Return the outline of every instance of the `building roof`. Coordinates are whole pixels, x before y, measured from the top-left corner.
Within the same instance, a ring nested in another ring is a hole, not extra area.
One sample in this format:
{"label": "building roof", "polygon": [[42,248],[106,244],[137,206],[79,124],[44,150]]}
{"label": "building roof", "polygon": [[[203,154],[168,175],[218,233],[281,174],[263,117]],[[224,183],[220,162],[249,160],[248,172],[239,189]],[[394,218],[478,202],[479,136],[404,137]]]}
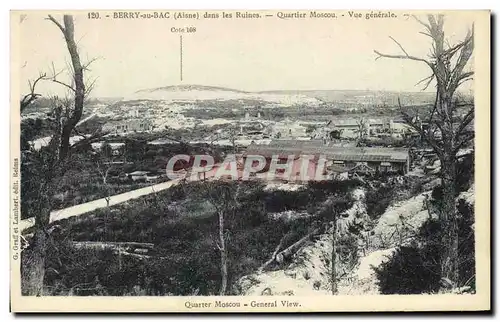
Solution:
{"label": "building roof", "polygon": [[402,148],[356,147],[346,147],[330,146],[319,140],[302,141],[286,140],[272,140],[269,145],[258,145],[252,144],[246,150],[245,155],[261,155],[266,157],[270,157],[274,155],[284,156],[293,155],[297,157],[300,155],[313,155],[317,157],[322,155],[330,159],[341,161],[350,161],[365,162],[369,161],[386,162],[406,162],[409,157],[409,150]]}
{"label": "building roof", "polygon": [[346,126],[358,126],[358,120],[354,119],[331,119],[327,124],[327,126],[341,126],[339,127]]}
{"label": "building roof", "polygon": [[275,140],[271,140],[268,145],[268,146],[275,147],[294,147],[301,148],[305,146],[324,146],[324,144],[322,140],[303,140],[281,139],[277,139]]}

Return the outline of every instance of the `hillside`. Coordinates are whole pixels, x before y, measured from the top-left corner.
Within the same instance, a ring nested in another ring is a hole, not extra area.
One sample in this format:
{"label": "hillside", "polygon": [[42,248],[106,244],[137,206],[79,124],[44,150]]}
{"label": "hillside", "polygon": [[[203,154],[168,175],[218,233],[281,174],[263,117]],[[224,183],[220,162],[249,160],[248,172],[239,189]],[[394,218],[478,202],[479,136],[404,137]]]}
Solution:
{"label": "hillside", "polygon": [[423,104],[432,102],[435,94],[432,92],[402,92],[382,91],[360,90],[300,90],[296,91],[286,90],[280,90],[276,91],[264,91],[259,93],[289,95],[293,94],[300,95],[304,95],[315,98],[325,102],[335,102],[354,103],[381,106],[385,105],[390,106],[396,105],[398,96],[402,101],[414,104]]}
{"label": "hillside", "polygon": [[267,93],[249,92],[221,87],[197,85],[179,85],[175,86],[169,86],[150,89],[145,89],[138,91],[123,99],[123,101],[146,100],[158,100],[174,102],[191,102],[217,100],[223,101],[228,100],[242,100],[259,101],[263,104],[275,104],[278,106],[289,106],[299,104],[305,104],[313,106],[321,105],[322,101],[316,98],[306,95],[298,93]]}

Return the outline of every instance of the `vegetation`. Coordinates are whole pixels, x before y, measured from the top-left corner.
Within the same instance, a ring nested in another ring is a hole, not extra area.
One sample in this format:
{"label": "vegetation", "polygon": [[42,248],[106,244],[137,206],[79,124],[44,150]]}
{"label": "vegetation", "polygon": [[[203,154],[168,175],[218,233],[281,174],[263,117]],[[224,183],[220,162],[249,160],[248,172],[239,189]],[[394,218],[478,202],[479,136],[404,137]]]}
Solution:
{"label": "vegetation", "polygon": [[46,228],[50,220],[50,214],[52,209],[51,194],[57,184],[55,179],[66,170],[67,161],[76,147],[70,143],[70,138],[74,132],[77,125],[82,118],[85,100],[92,89],[94,83],[84,84],[84,72],[92,62],[82,63],[75,39],[73,15],[64,15],[62,24],[49,14],[48,18],[60,31],[64,37],[71,61],[70,84],[64,83],[57,78],[61,72],[55,73],[49,77],[45,73],[41,73],[37,79],[29,82],[30,92],[22,97],[20,101],[20,114],[41,96],[36,91],[36,85],[39,81],[50,80],[68,89],[70,94],[65,98],[54,97],[51,101],[51,109],[48,113],[51,133],[49,144],[38,151],[22,144],[22,162],[39,170],[34,179],[38,181],[38,187],[33,193],[37,194],[33,208],[36,209],[35,216],[35,231],[29,254],[23,254],[23,259],[26,264],[22,272],[22,294],[40,296],[43,290],[45,271],[45,261],[47,248],[48,236]]}
{"label": "vegetation", "polygon": [[[440,220],[431,218],[424,223],[415,239],[411,245],[400,247],[395,255],[387,262],[383,264],[376,270],[380,291],[384,294],[404,294],[435,293],[443,288],[449,288],[452,282],[442,278],[441,271],[441,264],[443,249],[442,238],[444,226]],[[459,198],[456,208],[458,223],[458,255],[460,259],[456,288],[468,287],[468,292],[475,292],[475,267],[474,206]],[[473,153],[462,157],[457,165],[457,182],[454,196],[458,197],[460,193],[469,189],[474,179],[474,170]],[[428,206],[431,212],[437,212],[442,209],[443,191],[442,186],[438,186],[432,190],[432,197]]]}
{"label": "vegetation", "polygon": [[[451,44],[445,40],[444,23],[444,15],[428,15],[426,22],[414,17],[424,28],[422,34],[430,38],[432,46],[429,56],[425,58],[411,56],[397,40],[391,38],[401,50],[401,54],[386,54],[375,51],[379,58],[399,59],[416,61],[425,65],[430,69],[430,75],[418,82],[426,89],[434,80],[436,90],[435,101],[425,115],[428,126],[424,128],[420,116],[413,111],[403,107],[398,99],[401,114],[407,123],[420,134],[423,139],[431,146],[441,162],[441,178],[443,182],[443,188],[442,203],[438,213],[443,227],[442,242],[441,271],[441,277],[452,282],[447,284],[448,288],[456,287],[459,279],[459,266],[458,223],[459,219],[456,212],[455,205],[457,155],[459,150],[469,145],[474,136],[474,129],[470,126],[474,119],[474,104],[466,100],[458,91],[461,85],[473,79],[474,74],[470,62],[474,48],[474,31],[472,27],[461,41]],[[463,115],[458,114],[463,111]]]}
{"label": "vegetation", "polygon": [[368,216],[373,220],[377,220],[385,211],[390,204],[390,203],[394,201],[395,193],[395,185],[381,185],[377,188],[373,189],[368,189],[365,195],[366,204],[367,212]]}
{"label": "vegetation", "polygon": [[[413,245],[400,247],[395,255],[387,262],[375,269],[381,294],[409,294],[436,293],[443,287],[443,283],[447,283],[451,281],[441,280],[440,264],[443,246],[441,242],[442,228],[440,221],[430,219],[423,225]],[[474,225],[474,211],[472,206],[461,200],[457,207],[459,233],[458,246],[460,262],[457,287],[462,288],[466,287],[468,292],[475,292],[475,268]]]}
{"label": "vegetation", "polygon": [[[276,246],[284,237],[283,250],[307,234],[311,227],[327,219],[327,215],[299,216],[293,220],[285,220],[268,215],[282,209],[304,211],[311,206],[306,203],[287,203],[294,199],[284,195],[297,196],[297,193],[320,208],[321,202],[331,195],[346,196],[357,183],[322,183],[323,193],[322,197],[311,191],[286,192],[278,194],[274,191],[265,191],[262,185],[255,182],[229,183],[194,182],[181,184],[165,191],[136,200],[121,206],[101,209],[83,217],[71,218],[52,225],[57,233],[52,234],[53,242],[58,246],[51,249],[47,256],[46,294],[63,295],[70,293],[77,295],[195,295],[219,294],[221,277],[219,251],[217,247],[218,223],[217,203],[210,197],[211,189],[240,189],[234,208],[225,207],[225,237],[227,250],[228,294],[232,294],[232,287],[239,278],[255,271],[270,258]],[[154,249],[144,258],[129,256],[106,250],[75,249],[73,241],[137,242],[154,244]],[[273,208],[274,198],[280,199],[281,208]]]}

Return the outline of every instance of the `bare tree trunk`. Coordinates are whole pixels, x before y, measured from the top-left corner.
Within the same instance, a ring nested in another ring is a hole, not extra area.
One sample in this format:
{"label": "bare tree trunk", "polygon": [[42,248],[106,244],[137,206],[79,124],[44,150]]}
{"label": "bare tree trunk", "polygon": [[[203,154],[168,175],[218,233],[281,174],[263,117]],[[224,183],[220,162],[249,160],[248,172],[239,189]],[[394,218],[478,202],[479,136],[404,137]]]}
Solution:
{"label": "bare tree trunk", "polygon": [[455,187],[456,165],[453,157],[445,156],[442,161],[442,170],[443,190],[441,215],[442,231],[442,245],[443,249],[441,261],[441,274],[442,278],[446,278],[448,283],[455,287],[459,279],[458,272],[458,261],[459,257],[458,250],[458,225],[456,216],[455,197]]}
{"label": "bare tree trunk", "polygon": [[271,258],[260,267],[257,271],[258,274],[260,274],[271,264],[276,261],[276,257],[283,244],[284,240],[287,235],[286,233],[281,239],[275,250],[271,256]]}
{"label": "bare tree trunk", "polygon": [[220,292],[219,295],[225,295],[226,290],[227,286],[228,273],[227,268],[227,252],[225,243],[224,230],[224,213],[221,211],[219,211],[219,248],[221,255],[221,275],[222,275]]}
{"label": "bare tree trunk", "polygon": [[83,108],[85,92],[85,88],[83,76],[83,69],[78,52],[77,45],[74,36],[74,26],[73,17],[65,14],[63,18],[65,27],[63,32],[71,59],[74,75],[74,88],[75,102],[73,114],[63,128],[61,140],[60,154],[62,158],[66,157],[69,151],[70,146],[69,139],[73,130],[83,114]]}
{"label": "bare tree trunk", "polygon": [[76,125],[80,121],[83,111],[83,107],[85,95],[85,88],[83,76],[83,72],[84,68],[81,63],[76,42],[74,38],[74,27],[73,16],[69,15],[64,15],[63,20],[64,26],[59,23],[56,19],[49,15],[49,19],[60,29],[64,36],[65,40],[72,61],[74,87],[56,80],[54,75],[53,81],[63,85],[72,90],[74,94],[74,107],[67,117],[67,121],[59,125],[52,136],[51,145],[53,145],[51,152],[52,156],[50,165],[47,168],[39,194],[38,207],[38,212],[35,219],[36,223],[34,237],[34,242],[31,249],[24,253],[22,273],[22,293],[28,295],[42,296],[45,271],[45,262],[47,242],[49,237],[46,229],[50,221],[51,203],[50,204],[51,194],[54,190],[52,187],[55,174],[60,174],[61,166],[68,156],[70,149],[70,145],[69,138]]}
{"label": "bare tree trunk", "polygon": [[42,296],[45,271],[45,265],[46,249],[48,241],[48,234],[46,230],[50,220],[50,209],[49,196],[45,193],[45,189],[41,188],[41,198],[39,201],[39,212],[36,217],[35,222],[35,231],[31,247],[23,252],[22,275],[22,282],[21,289],[23,295],[36,296]]}
{"label": "bare tree trunk", "polygon": [[41,230],[36,230],[35,234],[34,234],[32,247],[29,251],[25,251],[23,255],[22,278],[22,285],[21,289],[23,295],[36,296],[42,296],[45,271],[45,261],[47,238],[45,231]]}
{"label": "bare tree trunk", "polygon": [[70,55],[73,72],[73,76],[74,86],[63,84],[64,85],[72,90],[74,95],[74,108],[68,118],[62,129],[61,134],[60,148],[59,149],[60,158],[63,159],[68,155],[70,147],[69,139],[73,130],[80,120],[83,113],[83,108],[85,96],[85,87],[83,73],[84,68],[81,62],[76,41],[74,37],[74,25],[73,16],[64,14],[63,19],[64,26],[59,23],[56,19],[49,15],[49,19],[60,29],[64,36],[68,51]]}
{"label": "bare tree trunk", "polygon": [[315,229],[287,248],[276,255],[276,261],[280,264],[284,263],[285,260],[288,259],[301,248],[303,244],[310,240],[310,238],[318,233],[319,229]]}
{"label": "bare tree trunk", "polygon": [[337,222],[337,218],[334,212],[332,232],[332,243],[331,264],[331,277],[332,291],[332,295],[336,295],[337,294],[337,290],[336,269],[336,242]]}

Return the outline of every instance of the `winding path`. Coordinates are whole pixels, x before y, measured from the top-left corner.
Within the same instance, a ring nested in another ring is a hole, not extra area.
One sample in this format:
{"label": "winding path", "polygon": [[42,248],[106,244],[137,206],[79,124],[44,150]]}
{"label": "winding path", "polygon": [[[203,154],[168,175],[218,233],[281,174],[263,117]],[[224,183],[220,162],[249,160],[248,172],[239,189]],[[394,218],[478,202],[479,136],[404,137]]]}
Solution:
{"label": "winding path", "polygon": [[[50,223],[71,217],[88,213],[97,209],[107,207],[108,205],[106,198],[99,199],[77,205],[62,209],[52,211],[50,217]],[[176,179],[170,181],[157,184],[119,194],[114,195],[109,198],[109,206],[117,205],[124,202],[167,189],[179,183],[181,179]],[[29,218],[21,221],[19,227],[21,232],[24,230],[33,226],[35,222],[35,217]]]}

